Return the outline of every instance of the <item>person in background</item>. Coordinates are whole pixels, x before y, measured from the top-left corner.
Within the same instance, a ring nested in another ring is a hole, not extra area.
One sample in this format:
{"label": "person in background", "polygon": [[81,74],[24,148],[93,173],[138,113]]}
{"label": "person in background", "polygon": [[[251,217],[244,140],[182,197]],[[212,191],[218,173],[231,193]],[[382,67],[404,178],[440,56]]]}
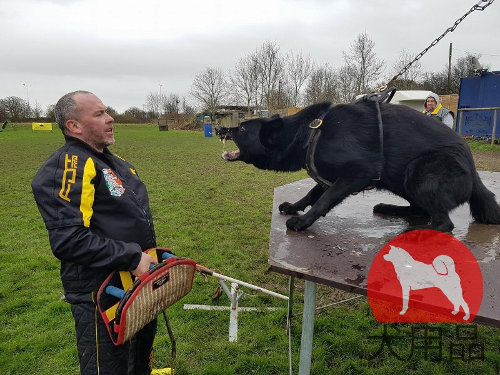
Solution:
{"label": "person in background", "polygon": [[440,102],[439,96],[436,94],[431,92],[426,98],[424,105],[423,113],[427,115],[438,119],[446,125],[451,128],[453,128],[453,116],[452,112],[448,109],[442,106]]}
{"label": "person in background", "polygon": [[40,169],[32,181],[32,189],[38,208],[45,223],[53,253],[61,262],[60,274],[65,294],[65,300],[70,303],[74,319],[81,374],[88,375],[145,375],[151,373],[153,354],[152,350],[156,329],[156,320],[148,324],[129,341],[117,347],[113,344],[96,305],[96,295],[99,288],[108,275],[114,270],[130,271],[137,277],[148,271],[150,263],[157,264],[157,260],[143,251],[156,246],[156,239],[146,188],[134,167],[108,150],[108,146],[114,144],[113,118],[106,112],[106,107],[97,96],[87,91],[76,91],[64,95],[57,103],[54,109],[56,120],[65,138],[65,145],[53,153]]}

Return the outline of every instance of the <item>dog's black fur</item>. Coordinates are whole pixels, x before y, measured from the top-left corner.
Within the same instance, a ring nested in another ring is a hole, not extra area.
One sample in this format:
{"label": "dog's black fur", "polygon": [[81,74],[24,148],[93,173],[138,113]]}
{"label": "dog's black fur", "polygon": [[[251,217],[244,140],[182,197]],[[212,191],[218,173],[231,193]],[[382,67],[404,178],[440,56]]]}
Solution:
{"label": "dog's black fur", "polygon": [[[315,163],[319,176],[334,183],[330,188],[318,183],[304,198],[295,203],[285,202],[279,206],[280,212],[287,214],[296,214],[311,205],[311,209],[303,215],[290,218],[287,222],[287,228],[297,231],[305,229],[351,194],[373,186],[390,191],[408,201],[410,206],[379,204],[372,209],[376,213],[401,216],[418,215],[427,216],[430,220],[428,228],[449,232],[454,226],[448,215],[449,211],[464,203],[469,202],[472,215],[477,222],[491,224],[500,224],[500,207],[495,200],[495,195],[485,187],[478,176],[469,147],[455,132],[437,120],[402,105],[379,104],[383,125],[383,158],[380,157],[379,129],[377,104],[373,101],[365,101],[360,103],[335,106],[329,109],[330,103],[323,103],[310,106],[292,116],[244,121],[238,128],[218,128],[216,132],[221,139],[232,139],[239,148],[239,152],[226,153],[223,157],[231,161],[238,160],[252,164],[258,168],[277,171],[297,171],[305,167],[310,130],[308,126],[311,121],[325,113],[315,155]],[[378,161],[382,161],[381,178],[376,182]]]}

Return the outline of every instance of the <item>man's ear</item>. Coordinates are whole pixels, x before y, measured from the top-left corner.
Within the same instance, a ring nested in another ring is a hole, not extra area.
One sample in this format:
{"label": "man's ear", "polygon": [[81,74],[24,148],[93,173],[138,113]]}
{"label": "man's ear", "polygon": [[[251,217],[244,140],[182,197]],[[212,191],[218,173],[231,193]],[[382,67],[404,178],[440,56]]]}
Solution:
{"label": "man's ear", "polygon": [[81,125],[77,120],[71,119],[66,121],[66,127],[69,133],[78,134],[82,133],[81,132]]}

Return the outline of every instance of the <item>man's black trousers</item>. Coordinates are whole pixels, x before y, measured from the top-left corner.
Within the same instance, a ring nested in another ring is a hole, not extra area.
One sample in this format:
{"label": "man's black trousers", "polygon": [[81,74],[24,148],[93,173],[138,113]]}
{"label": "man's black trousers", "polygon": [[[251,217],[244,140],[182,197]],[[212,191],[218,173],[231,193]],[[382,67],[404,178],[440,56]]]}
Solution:
{"label": "man's black trousers", "polygon": [[75,322],[76,333],[81,375],[149,375],[152,369],[153,355],[153,343],[156,332],[157,319],[147,325],[135,335],[133,339],[119,346],[115,346],[110,339],[109,334],[95,304],[86,302],[71,305],[71,309]]}

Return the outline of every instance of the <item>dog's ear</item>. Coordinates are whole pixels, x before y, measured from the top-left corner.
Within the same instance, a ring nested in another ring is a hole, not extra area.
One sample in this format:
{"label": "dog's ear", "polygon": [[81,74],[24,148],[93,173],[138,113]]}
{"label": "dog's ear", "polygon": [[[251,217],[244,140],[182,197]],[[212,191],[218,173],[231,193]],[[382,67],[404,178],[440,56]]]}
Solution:
{"label": "dog's ear", "polygon": [[260,133],[260,139],[262,144],[266,147],[271,147],[277,144],[282,138],[281,134],[284,126],[284,122],[282,118],[278,116],[274,116],[267,122],[262,125]]}

